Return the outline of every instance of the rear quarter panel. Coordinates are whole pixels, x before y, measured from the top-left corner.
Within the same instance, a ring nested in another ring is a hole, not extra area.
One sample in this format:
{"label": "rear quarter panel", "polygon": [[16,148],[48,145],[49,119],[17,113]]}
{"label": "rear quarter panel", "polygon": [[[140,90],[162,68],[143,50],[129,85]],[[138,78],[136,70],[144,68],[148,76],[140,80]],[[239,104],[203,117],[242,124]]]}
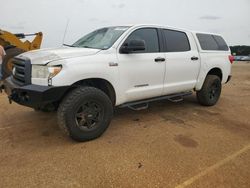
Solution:
{"label": "rear quarter panel", "polygon": [[197,84],[195,89],[199,91],[202,87],[206,77],[210,70],[211,70],[214,68],[218,68],[221,70],[222,74],[222,84],[226,83],[227,80],[229,75],[231,75],[231,64],[229,60],[229,55],[231,55],[231,54],[230,50],[226,51],[214,51],[202,50],[198,38],[196,37],[196,33],[193,33],[197,46],[200,55],[201,63],[201,67],[200,72],[198,78]]}

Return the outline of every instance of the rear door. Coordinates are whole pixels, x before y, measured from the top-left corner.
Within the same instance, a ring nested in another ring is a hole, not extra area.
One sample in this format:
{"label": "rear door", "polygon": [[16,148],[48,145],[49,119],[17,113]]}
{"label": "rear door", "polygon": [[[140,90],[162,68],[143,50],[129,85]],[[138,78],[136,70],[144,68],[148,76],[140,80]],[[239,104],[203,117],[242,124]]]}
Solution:
{"label": "rear door", "polygon": [[163,93],[166,94],[178,93],[179,92],[191,90],[196,86],[197,80],[200,68],[200,59],[196,44],[194,39],[191,33],[187,32],[166,29],[162,29],[162,32],[165,39],[165,47],[164,52],[165,50],[166,64],[166,72],[164,85],[164,89]]}

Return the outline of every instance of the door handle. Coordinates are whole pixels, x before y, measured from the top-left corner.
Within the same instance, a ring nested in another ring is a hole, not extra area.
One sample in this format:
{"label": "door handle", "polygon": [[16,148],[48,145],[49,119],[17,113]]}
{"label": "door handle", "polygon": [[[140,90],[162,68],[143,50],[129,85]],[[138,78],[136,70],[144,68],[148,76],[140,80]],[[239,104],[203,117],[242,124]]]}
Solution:
{"label": "door handle", "polygon": [[155,62],[163,62],[167,59],[159,57],[155,59]]}
{"label": "door handle", "polygon": [[192,62],[193,61],[195,61],[199,60],[199,58],[195,56],[191,57]]}

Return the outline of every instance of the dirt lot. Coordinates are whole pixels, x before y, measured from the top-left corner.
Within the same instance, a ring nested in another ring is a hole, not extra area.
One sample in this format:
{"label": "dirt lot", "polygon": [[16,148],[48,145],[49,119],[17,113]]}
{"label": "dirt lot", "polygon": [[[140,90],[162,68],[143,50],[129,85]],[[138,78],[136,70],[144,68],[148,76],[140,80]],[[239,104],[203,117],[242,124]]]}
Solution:
{"label": "dirt lot", "polygon": [[173,103],[166,101],[153,103],[148,110],[137,112],[126,109],[116,110],[116,114],[110,128],[101,138],[91,142],[83,143],[77,143],[64,136],[57,127],[55,113],[48,114],[35,112],[31,109],[22,107],[15,104],[9,105],[5,95],[0,93],[0,187],[123,187],[236,187],[250,187],[250,64],[242,63],[236,63],[233,68],[234,80],[224,87],[222,98],[217,106],[208,108],[199,106],[196,101],[195,96],[191,96],[179,103]]}

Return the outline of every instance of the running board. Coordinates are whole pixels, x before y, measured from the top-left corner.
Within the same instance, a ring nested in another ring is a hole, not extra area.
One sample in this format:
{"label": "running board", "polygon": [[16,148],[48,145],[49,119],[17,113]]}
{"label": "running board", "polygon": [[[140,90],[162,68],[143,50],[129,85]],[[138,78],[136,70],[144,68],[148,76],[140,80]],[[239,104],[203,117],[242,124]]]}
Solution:
{"label": "running board", "polygon": [[137,111],[148,109],[149,105],[148,103],[142,103],[140,104],[131,106],[127,106],[128,108],[132,110]]}
{"label": "running board", "polygon": [[184,100],[183,97],[184,96],[179,96],[177,97],[169,98],[168,100],[171,102],[176,103],[180,102]]}
{"label": "running board", "polygon": [[[184,92],[176,94],[174,94],[163,96],[153,98],[137,101],[126,103],[119,106],[117,107],[122,108],[123,108],[127,107],[134,110],[139,110],[148,108],[148,103],[156,101],[164,100],[166,99],[171,101],[172,102],[179,102],[183,100],[183,97],[187,96],[192,95],[193,92],[191,91],[187,92]],[[141,104],[145,104],[145,106],[137,108],[136,106]]]}

